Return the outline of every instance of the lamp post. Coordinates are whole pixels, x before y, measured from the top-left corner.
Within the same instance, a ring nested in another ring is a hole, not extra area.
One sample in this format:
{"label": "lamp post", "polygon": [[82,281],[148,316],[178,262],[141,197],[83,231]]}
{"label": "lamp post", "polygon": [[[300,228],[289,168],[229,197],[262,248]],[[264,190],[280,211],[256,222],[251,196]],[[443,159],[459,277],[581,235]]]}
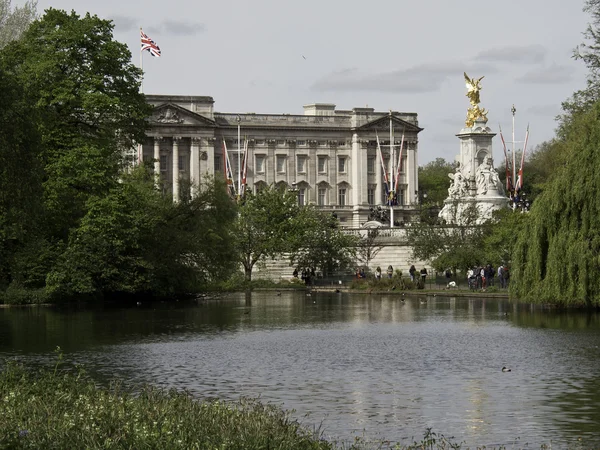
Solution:
{"label": "lamp post", "polygon": [[237,160],[238,164],[238,183],[237,195],[240,196],[241,194],[241,132],[240,128],[241,124],[241,119],[240,115],[237,115],[236,122],[237,120],[237,124],[238,146],[238,156]]}

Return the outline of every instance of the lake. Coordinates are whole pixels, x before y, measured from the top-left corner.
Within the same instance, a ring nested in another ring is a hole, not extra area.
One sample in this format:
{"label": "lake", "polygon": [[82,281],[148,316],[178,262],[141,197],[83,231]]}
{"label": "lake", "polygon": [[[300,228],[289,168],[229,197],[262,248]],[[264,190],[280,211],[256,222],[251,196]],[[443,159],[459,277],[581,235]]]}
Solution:
{"label": "lake", "polygon": [[[469,445],[535,447],[545,443],[561,448],[584,442],[584,448],[600,447],[600,314],[580,311],[561,312],[497,299],[434,296],[426,297],[327,293],[281,292],[272,291],[230,295],[197,303],[143,303],[139,306],[51,307],[0,308],[0,359],[17,358],[34,364],[55,361],[54,348],[61,346],[67,362],[84,364],[94,378],[105,383],[115,377],[135,386],[142,383],[188,390],[199,397],[233,399],[252,396],[296,411],[292,414],[311,429],[321,428],[327,438],[351,440],[356,436],[411,443],[422,438],[426,428]],[[512,372],[501,372],[505,365]]]}

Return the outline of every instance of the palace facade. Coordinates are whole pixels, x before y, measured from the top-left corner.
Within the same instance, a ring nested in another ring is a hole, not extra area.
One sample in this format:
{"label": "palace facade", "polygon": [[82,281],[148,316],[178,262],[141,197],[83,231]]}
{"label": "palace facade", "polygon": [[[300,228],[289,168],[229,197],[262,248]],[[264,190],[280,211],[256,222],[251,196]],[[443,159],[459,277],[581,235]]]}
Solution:
{"label": "palace facade", "polygon": [[228,152],[234,179],[234,185],[238,186],[238,161],[242,161],[245,142],[248,146],[247,188],[256,192],[269,185],[297,190],[300,204],[313,204],[335,213],[344,227],[359,227],[368,221],[372,210],[386,205],[385,177],[377,150],[378,136],[386,167],[390,165],[390,121],[392,126],[396,158],[398,158],[403,132],[404,141],[394,217],[396,222],[409,222],[418,202],[418,135],[420,131],[416,113],[378,112],[368,107],[337,111],[334,104],[312,104],[304,106],[304,115],[283,114],[229,113],[214,112],[214,98],[206,96],[180,96],[146,95],[147,99],[154,107],[147,139],[141,147],[140,158],[153,163],[155,173],[160,174],[164,186],[173,196],[174,201],[178,201],[185,186],[200,185],[205,175],[225,176],[225,145]]}

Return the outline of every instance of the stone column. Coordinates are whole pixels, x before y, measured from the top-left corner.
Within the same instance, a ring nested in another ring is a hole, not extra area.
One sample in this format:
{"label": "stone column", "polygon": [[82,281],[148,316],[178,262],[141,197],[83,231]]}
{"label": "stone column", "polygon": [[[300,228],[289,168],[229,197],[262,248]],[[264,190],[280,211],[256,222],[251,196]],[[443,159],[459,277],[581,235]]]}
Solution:
{"label": "stone column", "polygon": [[178,202],[180,198],[179,193],[179,151],[178,144],[181,137],[173,136],[172,167],[173,172],[172,176],[173,184],[172,182],[173,198],[173,202]]}
{"label": "stone column", "polygon": [[192,196],[195,196],[195,193],[198,188],[200,181],[200,161],[199,154],[200,138],[192,137],[191,139],[190,162],[190,179],[192,186]]}
{"label": "stone column", "polygon": [[362,144],[357,133],[354,133],[352,139],[352,149],[350,162],[351,164],[350,180],[352,193],[352,197],[350,201],[353,207],[352,226],[356,228],[360,227],[360,206],[364,204],[363,193],[365,192],[364,185],[366,181],[366,177],[363,176],[366,164],[366,154],[360,150],[362,150]]}
{"label": "stone column", "polygon": [[154,176],[156,177],[160,177],[160,142],[163,138],[160,136],[155,136],[154,139]]}
{"label": "stone column", "polygon": [[214,169],[215,163],[214,159],[216,151],[217,152],[222,150],[218,150],[215,148],[216,138],[212,137],[206,140],[206,151],[207,155],[206,164],[206,172],[211,175],[215,175],[215,167]]}
{"label": "stone column", "polygon": [[376,149],[375,163],[376,183],[375,198],[375,202],[374,202],[376,206],[381,206],[383,203],[382,199],[383,195],[383,177],[381,163],[381,157],[379,153],[379,149]]}
{"label": "stone column", "polygon": [[417,158],[416,151],[417,145],[416,141],[414,142],[407,142],[407,165],[406,169],[408,197],[407,202],[408,205],[415,205],[418,203],[418,199],[415,198],[415,193],[418,189],[418,173]]}

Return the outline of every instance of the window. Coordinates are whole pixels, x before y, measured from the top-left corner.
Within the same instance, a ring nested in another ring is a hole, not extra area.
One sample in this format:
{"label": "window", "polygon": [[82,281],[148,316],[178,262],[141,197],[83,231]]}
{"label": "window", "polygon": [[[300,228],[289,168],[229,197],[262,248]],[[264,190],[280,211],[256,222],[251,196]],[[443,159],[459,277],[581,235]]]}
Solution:
{"label": "window", "polygon": [[373,156],[371,156],[367,158],[367,172],[370,174],[375,173],[375,157]]}
{"label": "window", "polygon": [[407,159],[406,157],[402,157],[401,164],[401,173],[406,173],[406,169]]}
{"label": "window", "polygon": [[305,199],[306,189],[304,188],[299,188],[298,191],[298,205],[301,206],[305,206]]}
{"label": "window", "polygon": [[318,191],[318,205],[320,206],[324,206],[328,203],[326,201],[327,189],[325,188],[319,188]]}
{"label": "window", "polygon": [[338,172],[341,173],[346,173],[346,157],[338,157]]}
{"label": "window", "polygon": [[214,157],[214,167],[213,167],[215,172],[222,172],[223,170],[223,168],[221,156],[220,154],[215,154]]}
{"label": "window", "polygon": [[397,200],[397,204],[401,206],[405,205],[405,190],[403,189],[398,189]]}
{"label": "window", "polygon": [[186,169],[184,165],[185,164],[185,160],[183,155],[178,155],[178,166],[179,172],[182,172]]}
{"label": "window", "polygon": [[255,167],[256,173],[264,173],[265,171],[265,155],[255,155]]}
{"label": "window", "polygon": [[347,191],[345,187],[340,187],[338,190],[338,206],[346,206],[346,191]]}
{"label": "window", "polygon": [[305,173],[306,171],[306,161],[307,157],[304,155],[298,155],[297,158],[297,172],[300,173]]}
{"label": "window", "polygon": [[370,205],[374,205],[375,203],[375,190],[376,192],[375,186],[371,185],[370,184],[367,191],[368,203]]}
{"label": "window", "polygon": [[318,172],[321,173],[325,173],[327,170],[327,157],[325,156],[318,156]]}
{"label": "window", "polygon": [[297,142],[297,146],[306,146],[306,140],[298,140]]}
{"label": "window", "polygon": [[167,155],[160,155],[160,171],[164,173],[167,171]]}
{"label": "window", "polygon": [[279,173],[285,173],[286,171],[286,157],[283,155],[277,155],[276,157],[277,171]]}

